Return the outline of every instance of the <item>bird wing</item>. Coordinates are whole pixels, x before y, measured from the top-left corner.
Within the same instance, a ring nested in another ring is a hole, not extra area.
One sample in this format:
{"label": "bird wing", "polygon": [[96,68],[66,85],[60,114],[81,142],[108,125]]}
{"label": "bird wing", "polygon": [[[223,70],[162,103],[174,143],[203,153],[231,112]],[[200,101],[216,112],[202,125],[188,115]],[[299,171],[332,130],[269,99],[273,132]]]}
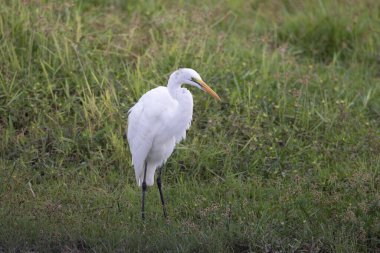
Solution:
{"label": "bird wing", "polygon": [[166,87],[162,87],[160,86],[145,93],[133,107],[129,110],[128,123],[128,134],[127,132],[128,141],[132,155],[132,163],[134,166],[137,182],[139,183],[139,179],[143,172],[145,160],[152,146],[154,139],[161,133],[162,135],[162,129],[163,125],[167,125],[167,114],[170,113],[173,106],[173,101]]}

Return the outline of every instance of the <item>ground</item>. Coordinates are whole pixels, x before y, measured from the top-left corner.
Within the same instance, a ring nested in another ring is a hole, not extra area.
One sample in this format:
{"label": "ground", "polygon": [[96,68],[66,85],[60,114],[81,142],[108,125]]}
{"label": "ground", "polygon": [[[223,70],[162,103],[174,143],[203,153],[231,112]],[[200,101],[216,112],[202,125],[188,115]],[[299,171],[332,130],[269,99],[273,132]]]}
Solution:
{"label": "ground", "polygon": [[[380,252],[380,4],[378,0],[274,1],[144,1],[132,3],[118,0],[72,1],[18,1],[4,0],[0,5],[0,252],[301,252]],[[143,93],[158,85],[165,85],[170,73],[181,66],[194,68],[222,99],[220,103],[196,89],[190,88],[194,98],[194,119],[186,140],[178,146],[163,170],[163,187],[168,209],[168,220],[163,219],[157,187],[148,188],[146,222],[141,221],[140,207],[141,193],[136,184],[127,142],[123,139],[128,110]]]}

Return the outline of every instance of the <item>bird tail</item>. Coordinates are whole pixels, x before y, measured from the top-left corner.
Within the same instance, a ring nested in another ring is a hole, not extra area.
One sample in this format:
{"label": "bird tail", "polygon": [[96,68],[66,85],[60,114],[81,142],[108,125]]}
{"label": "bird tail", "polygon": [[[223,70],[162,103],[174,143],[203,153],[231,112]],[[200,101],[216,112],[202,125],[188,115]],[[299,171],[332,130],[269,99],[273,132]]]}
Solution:
{"label": "bird tail", "polygon": [[[147,186],[151,186],[154,184],[154,180],[155,170],[157,169],[157,165],[148,163],[147,166],[145,181]],[[136,179],[138,186],[141,186],[143,182],[144,178],[144,164],[141,169],[135,171],[136,173]],[[140,173],[137,173],[138,172]]]}

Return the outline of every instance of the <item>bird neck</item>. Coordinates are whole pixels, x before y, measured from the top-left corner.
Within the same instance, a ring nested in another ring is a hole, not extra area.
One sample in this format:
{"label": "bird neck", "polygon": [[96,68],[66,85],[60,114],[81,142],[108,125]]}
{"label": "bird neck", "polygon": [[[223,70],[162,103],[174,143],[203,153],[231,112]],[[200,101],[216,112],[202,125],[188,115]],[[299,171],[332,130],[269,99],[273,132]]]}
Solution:
{"label": "bird neck", "polygon": [[169,91],[169,93],[173,96],[171,97],[176,98],[179,91],[180,91],[182,83],[179,81],[178,80],[178,79],[170,77],[168,82],[167,87]]}

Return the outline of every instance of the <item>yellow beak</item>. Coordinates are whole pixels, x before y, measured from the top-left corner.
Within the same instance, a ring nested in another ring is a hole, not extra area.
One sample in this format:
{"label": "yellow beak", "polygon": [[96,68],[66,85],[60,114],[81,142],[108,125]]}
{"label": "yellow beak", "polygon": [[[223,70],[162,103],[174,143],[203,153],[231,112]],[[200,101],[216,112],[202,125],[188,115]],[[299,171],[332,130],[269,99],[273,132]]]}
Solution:
{"label": "yellow beak", "polygon": [[203,80],[197,79],[196,78],[196,82],[201,86],[204,91],[208,93],[213,97],[218,100],[221,101],[221,99],[216,92],[213,91]]}

